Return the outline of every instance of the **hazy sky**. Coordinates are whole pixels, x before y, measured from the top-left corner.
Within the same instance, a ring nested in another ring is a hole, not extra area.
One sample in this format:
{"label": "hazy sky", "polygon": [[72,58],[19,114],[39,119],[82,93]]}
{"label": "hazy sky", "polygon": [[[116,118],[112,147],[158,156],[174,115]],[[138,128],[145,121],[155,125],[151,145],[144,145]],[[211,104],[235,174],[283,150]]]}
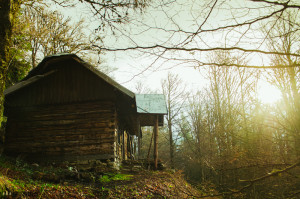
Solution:
{"label": "hazy sky", "polygon": [[[139,16],[129,23],[121,26],[119,30],[124,34],[111,35],[111,31],[103,34],[105,43],[109,48],[123,48],[136,45],[145,46],[156,44],[171,45],[185,41],[187,34],[173,30],[195,31],[202,23],[209,10],[203,3],[212,1],[177,0],[175,4],[163,7],[156,6],[148,8],[145,14]],[[124,52],[108,52],[105,56],[108,65],[118,68],[113,74],[117,81],[126,87],[134,91],[136,83],[140,81],[153,90],[160,90],[161,80],[167,77],[167,73],[171,72],[179,75],[188,86],[190,88],[195,90],[205,86],[207,82],[203,77],[199,71],[194,69],[195,64],[181,62],[167,61],[163,59],[156,60],[156,57],[130,51]],[[232,17],[235,16],[241,22],[247,18],[257,14],[262,10],[255,10],[250,12],[243,16],[244,10],[227,9],[230,7],[237,8],[246,7],[246,1],[234,0],[229,1],[220,1],[222,5],[220,8],[213,11],[203,27],[203,29],[208,29],[216,27],[221,24],[229,25]],[[242,28],[226,34],[222,32],[212,34],[210,33],[204,33],[199,36],[194,38],[193,42],[189,43],[186,47],[210,47],[222,44],[223,46],[234,45],[246,29]],[[97,20],[89,15],[92,13],[82,5],[68,10],[67,14],[78,20],[82,17],[89,23],[89,31],[93,31],[98,25]],[[207,58],[208,54],[195,52],[193,55],[189,53],[180,53],[168,54],[169,57],[182,58],[190,58],[203,60]],[[262,81],[261,86],[260,96],[265,95],[265,99],[270,94],[279,93],[275,88]],[[262,35],[258,32],[247,32],[248,36],[248,40],[239,41],[241,46],[251,43],[256,46],[256,39]],[[248,56],[247,59],[255,64],[268,61],[267,57]],[[273,97],[268,100],[276,99]],[[206,72],[201,69],[202,73]]]}

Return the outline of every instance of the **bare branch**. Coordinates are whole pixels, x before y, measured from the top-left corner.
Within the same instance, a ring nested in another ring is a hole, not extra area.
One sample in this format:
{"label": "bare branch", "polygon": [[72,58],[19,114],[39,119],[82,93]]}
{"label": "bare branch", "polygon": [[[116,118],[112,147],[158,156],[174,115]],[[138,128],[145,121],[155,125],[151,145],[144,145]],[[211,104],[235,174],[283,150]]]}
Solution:
{"label": "bare branch", "polygon": [[139,46],[124,48],[108,48],[95,45],[92,46],[101,49],[99,50],[112,51],[119,51],[138,50],[140,49],[145,50],[154,49],[158,48],[167,50],[172,51],[179,51],[194,52],[192,51],[198,52],[219,51],[237,51],[253,53],[265,54],[274,55],[280,55],[285,56],[287,55],[291,56],[300,57],[300,54],[292,53],[287,53],[266,51],[262,50],[254,49],[247,49],[239,47],[223,47],[203,48],[192,48],[174,47],[170,47],[161,45],[145,46]]}

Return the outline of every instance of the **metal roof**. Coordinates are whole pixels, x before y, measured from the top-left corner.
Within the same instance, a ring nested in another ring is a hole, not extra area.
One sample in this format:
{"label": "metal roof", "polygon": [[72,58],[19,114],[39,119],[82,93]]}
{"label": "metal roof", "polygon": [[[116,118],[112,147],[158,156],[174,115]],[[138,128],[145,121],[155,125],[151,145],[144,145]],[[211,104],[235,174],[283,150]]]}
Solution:
{"label": "metal roof", "polygon": [[136,94],[136,99],[137,113],[154,114],[167,114],[167,108],[165,100],[165,96],[162,94]]}

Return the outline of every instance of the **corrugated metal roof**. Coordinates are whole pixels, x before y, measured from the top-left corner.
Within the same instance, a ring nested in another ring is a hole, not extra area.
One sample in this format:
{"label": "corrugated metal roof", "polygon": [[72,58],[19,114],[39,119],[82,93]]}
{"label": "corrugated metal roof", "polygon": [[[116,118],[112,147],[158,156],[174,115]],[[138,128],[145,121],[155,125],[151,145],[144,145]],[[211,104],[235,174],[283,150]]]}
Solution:
{"label": "corrugated metal roof", "polygon": [[139,113],[158,114],[167,114],[167,108],[165,100],[165,96],[162,94],[136,94],[136,98],[137,112]]}

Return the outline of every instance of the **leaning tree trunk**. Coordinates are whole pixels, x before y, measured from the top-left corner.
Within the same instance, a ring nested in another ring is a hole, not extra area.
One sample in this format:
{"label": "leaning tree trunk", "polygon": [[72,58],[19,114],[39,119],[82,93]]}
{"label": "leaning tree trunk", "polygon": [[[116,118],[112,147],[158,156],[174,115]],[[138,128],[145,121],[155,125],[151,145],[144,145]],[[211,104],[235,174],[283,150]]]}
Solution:
{"label": "leaning tree trunk", "polygon": [[10,2],[14,0],[1,0],[0,3],[0,128],[1,126],[3,112],[3,108],[4,98],[3,93],[5,88],[5,84],[6,72],[8,67],[9,57],[9,51],[10,43],[12,32],[12,25],[11,18],[12,2]]}
{"label": "leaning tree trunk", "polygon": [[5,82],[9,65],[11,59],[10,50],[12,46],[12,34],[14,23],[18,18],[19,13],[21,4],[25,1],[23,0],[0,0],[0,128],[3,116],[3,111],[4,95],[3,95],[5,87]]}

